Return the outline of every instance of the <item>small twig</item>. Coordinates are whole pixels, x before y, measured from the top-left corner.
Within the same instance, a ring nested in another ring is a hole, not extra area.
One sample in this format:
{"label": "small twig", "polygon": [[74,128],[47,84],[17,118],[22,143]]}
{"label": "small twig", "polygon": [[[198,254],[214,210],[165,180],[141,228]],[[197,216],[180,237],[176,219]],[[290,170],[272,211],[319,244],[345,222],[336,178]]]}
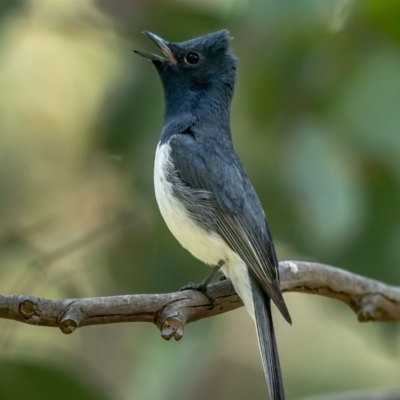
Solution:
{"label": "small twig", "polygon": [[[243,305],[240,299],[235,293],[231,282],[228,280],[210,285],[209,292],[216,300],[215,307],[210,311],[209,302],[200,292],[188,291],[164,294],[145,294],[59,300],[54,300],[22,295],[0,295],[0,317],[34,325],[59,327],[63,333],[72,333],[77,327],[122,322],[151,322],[157,325],[164,339],[180,339],[183,335],[184,326],[189,323],[239,308]],[[356,314],[359,321],[400,321],[400,288],[395,287],[336,268],[321,264],[299,261],[282,261],[280,265],[281,287],[284,292],[297,292],[317,294],[339,300],[348,305]]]}

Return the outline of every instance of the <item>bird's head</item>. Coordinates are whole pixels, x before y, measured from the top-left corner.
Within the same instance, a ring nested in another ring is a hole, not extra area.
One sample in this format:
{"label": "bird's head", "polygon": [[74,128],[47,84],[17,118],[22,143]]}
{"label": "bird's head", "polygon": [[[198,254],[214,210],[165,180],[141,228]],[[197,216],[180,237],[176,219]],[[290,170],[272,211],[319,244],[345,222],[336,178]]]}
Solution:
{"label": "bird's head", "polygon": [[232,55],[228,53],[228,47],[231,39],[228,30],[222,30],[187,41],[178,43],[169,42],[148,31],[143,32],[154,41],[164,54],[165,58],[158,55],[139,51],[134,52],[149,60],[154,64],[158,71],[164,87],[167,96],[170,91],[180,91],[184,96],[189,91],[200,92],[220,84],[222,90],[227,90],[233,93],[236,77],[236,69],[237,59]]}

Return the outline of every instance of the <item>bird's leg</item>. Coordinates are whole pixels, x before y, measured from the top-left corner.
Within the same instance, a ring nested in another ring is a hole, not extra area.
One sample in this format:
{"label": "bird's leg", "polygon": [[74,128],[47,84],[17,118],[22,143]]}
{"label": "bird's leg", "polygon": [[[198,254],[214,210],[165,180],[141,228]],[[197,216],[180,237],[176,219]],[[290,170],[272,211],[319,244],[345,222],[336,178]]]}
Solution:
{"label": "bird's leg", "polygon": [[220,269],[224,264],[225,262],[221,259],[218,264],[214,266],[212,270],[202,283],[199,284],[191,283],[181,288],[180,291],[189,290],[195,290],[200,292],[206,297],[210,300],[211,304],[210,309],[213,309],[215,305],[215,298],[207,292],[208,285],[214,276]]}
{"label": "bird's leg", "polygon": [[223,266],[224,262],[225,261],[220,260],[218,264],[219,265],[214,266],[212,270],[209,274],[201,284],[201,285],[206,286],[209,284],[216,273],[219,272],[220,268]]}

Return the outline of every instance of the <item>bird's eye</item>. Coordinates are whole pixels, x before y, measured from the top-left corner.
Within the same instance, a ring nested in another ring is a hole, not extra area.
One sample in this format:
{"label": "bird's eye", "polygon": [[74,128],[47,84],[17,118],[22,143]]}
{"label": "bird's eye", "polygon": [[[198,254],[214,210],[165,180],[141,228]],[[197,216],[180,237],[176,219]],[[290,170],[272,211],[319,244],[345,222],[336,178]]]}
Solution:
{"label": "bird's eye", "polygon": [[189,52],[185,57],[185,62],[191,65],[193,65],[197,64],[200,60],[200,55],[198,53],[194,52]]}

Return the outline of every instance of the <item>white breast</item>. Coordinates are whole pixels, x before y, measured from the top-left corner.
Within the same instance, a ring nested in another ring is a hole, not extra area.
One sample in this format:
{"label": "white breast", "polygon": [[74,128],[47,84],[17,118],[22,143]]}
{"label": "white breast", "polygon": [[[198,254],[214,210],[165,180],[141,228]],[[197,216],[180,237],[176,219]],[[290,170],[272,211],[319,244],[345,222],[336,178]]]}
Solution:
{"label": "white breast", "polygon": [[206,263],[212,265],[217,265],[220,260],[226,257],[226,252],[229,248],[219,235],[209,232],[202,228],[188,216],[188,212],[180,201],[173,196],[172,183],[167,180],[168,172],[174,169],[170,156],[170,147],[168,143],[157,146],[155,161],[154,180],[156,197],[160,211],[169,229],[183,247],[193,254],[197,258]]}
{"label": "white breast", "polygon": [[226,243],[217,233],[209,232],[202,228],[188,216],[188,212],[183,205],[173,194],[172,184],[166,177],[174,168],[170,155],[170,147],[168,142],[157,146],[155,159],[154,176],[155,194],[160,211],[169,229],[182,246],[186,249],[194,256],[205,263],[213,266],[217,265],[220,260],[224,260],[225,264],[221,269],[226,276],[231,279],[237,292],[244,302],[251,315],[254,316],[253,309],[253,303],[250,288],[250,284],[248,276],[248,269],[239,256]]}

